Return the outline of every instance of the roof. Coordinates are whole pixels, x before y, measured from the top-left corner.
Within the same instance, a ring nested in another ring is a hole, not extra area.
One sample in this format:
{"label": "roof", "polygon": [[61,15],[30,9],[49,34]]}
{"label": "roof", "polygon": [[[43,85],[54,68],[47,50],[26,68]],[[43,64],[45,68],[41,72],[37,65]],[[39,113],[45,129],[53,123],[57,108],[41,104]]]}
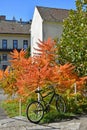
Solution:
{"label": "roof", "polygon": [[24,22],[26,23],[16,22],[18,21],[14,21],[10,20],[12,21],[8,20],[0,20],[0,34],[29,34],[30,32],[29,33],[30,29],[30,23]]}
{"label": "roof", "polygon": [[67,18],[69,14],[69,10],[65,9],[61,9],[55,8],[44,7],[36,6],[36,7],[38,10],[43,20],[47,21],[56,22],[62,22],[63,20],[63,19]]}

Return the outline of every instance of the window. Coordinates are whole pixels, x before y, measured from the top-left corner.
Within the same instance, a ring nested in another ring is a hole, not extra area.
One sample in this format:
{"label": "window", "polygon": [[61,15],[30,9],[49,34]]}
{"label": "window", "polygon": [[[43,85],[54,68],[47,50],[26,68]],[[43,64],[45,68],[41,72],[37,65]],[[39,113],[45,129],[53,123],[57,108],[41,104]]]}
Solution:
{"label": "window", "polygon": [[1,62],[1,54],[0,56],[0,64]]}
{"label": "window", "polygon": [[18,40],[13,40],[13,49],[17,49],[18,47]]}
{"label": "window", "polygon": [[7,40],[2,40],[2,49],[7,49]]}
{"label": "window", "polygon": [[5,61],[7,61],[7,54],[3,54],[2,56],[2,60]]}
{"label": "window", "polygon": [[28,48],[28,40],[23,40],[23,48],[24,50]]}
{"label": "window", "polygon": [[2,69],[5,70],[7,67],[7,65],[2,65]]}

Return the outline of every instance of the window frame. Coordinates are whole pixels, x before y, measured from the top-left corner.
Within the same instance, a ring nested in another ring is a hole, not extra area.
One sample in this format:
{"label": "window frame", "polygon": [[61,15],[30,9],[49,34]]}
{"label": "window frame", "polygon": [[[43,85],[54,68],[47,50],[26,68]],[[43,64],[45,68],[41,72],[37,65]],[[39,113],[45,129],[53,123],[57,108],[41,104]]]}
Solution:
{"label": "window frame", "polygon": [[2,49],[7,49],[7,41],[8,40],[4,39],[2,41]]}
{"label": "window frame", "polygon": [[3,64],[2,66],[2,70],[4,70],[4,72],[7,67],[7,65]]}
{"label": "window frame", "polygon": [[7,61],[7,54],[2,54],[2,61]]}
{"label": "window frame", "polygon": [[23,48],[25,51],[28,47],[28,40],[23,40]]}
{"label": "window frame", "polygon": [[[13,40],[13,49],[18,49],[18,40]],[[16,47],[15,45],[16,43]]]}

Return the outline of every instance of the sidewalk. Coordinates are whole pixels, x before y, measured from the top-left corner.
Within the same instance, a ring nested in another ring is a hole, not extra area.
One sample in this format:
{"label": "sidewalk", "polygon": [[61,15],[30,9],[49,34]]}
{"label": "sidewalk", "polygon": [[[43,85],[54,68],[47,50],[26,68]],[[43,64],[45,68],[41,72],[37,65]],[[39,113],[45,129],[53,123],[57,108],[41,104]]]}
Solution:
{"label": "sidewalk", "polygon": [[11,118],[0,120],[0,130],[87,130],[87,116],[83,117],[78,118],[80,119],[75,119],[67,121],[65,120],[66,121],[55,122],[57,123],[42,124],[35,124],[31,123],[24,117],[17,117]]}
{"label": "sidewalk", "polygon": [[[70,122],[66,122],[52,123],[39,125],[31,123],[26,119],[22,117],[20,118],[16,117],[11,119],[9,118],[10,119],[5,119],[0,121],[0,130],[56,130],[54,129],[59,130],[79,130],[80,123],[78,122],[72,121],[74,122],[68,121]],[[75,129],[72,129],[73,128]]]}
{"label": "sidewalk", "polygon": [[8,118],[5,112],[2,107],[1,102],[7,99],[7,96],[2,93],[4,93],[2,89],[0,89],[0,120],[3,119],[4,119]]}
{"label": "sidewalk", "polygon": [[0,108],[0,120],[5,119],[9,118],[7,116],[7,115],[1,107]]}

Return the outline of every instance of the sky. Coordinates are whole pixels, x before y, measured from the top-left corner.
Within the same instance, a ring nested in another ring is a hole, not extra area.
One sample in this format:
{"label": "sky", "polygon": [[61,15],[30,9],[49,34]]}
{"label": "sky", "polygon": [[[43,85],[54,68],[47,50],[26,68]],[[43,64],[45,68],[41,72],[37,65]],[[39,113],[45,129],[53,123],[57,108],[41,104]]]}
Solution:
{"label": "sky", "polygon": [[33,17],[35,6],[51,7],[55,8],[66,9],[76,9],[75,2],[75,0],[0,0],[0,15],[5,15],[7,20],[12,20],[14,16],[15,18],[15,19],[19,21],[20,19],[20,18],[24,21],[31,21],[29,20],[33,19]]}

